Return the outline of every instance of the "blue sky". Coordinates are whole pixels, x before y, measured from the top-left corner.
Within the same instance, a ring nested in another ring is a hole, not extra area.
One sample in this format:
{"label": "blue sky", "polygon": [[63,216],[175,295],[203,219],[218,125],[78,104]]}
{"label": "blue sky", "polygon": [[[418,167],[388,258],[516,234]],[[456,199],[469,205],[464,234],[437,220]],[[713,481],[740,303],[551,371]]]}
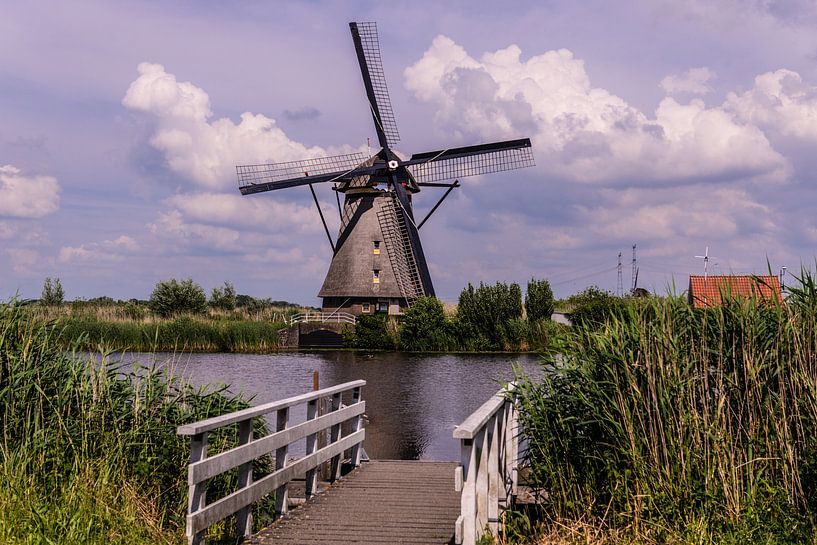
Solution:
{"label": "blue sky", "polygon": [[[817,226],[814,212],[817,128],[817,2],[746,1],[518,2],[510,9],[498,2],[9,2],[0,6],[0,296],[38,297],[45,276],[59,276],[69,297],[146,298],[159,279],[191,277],[208,289],[230,279],[241,293],[313,304],[332,255],[306,187],[241,198],[236,187],[233,164],[293,160],[321,154],[363,150],[373,133],[347,22],[376,20],[403,154],[526,136],[533,139],[537,168],[465,180],[421,232],[438,296],[453,301],[466,282],[525,281],[532,277],[550,279],[558,296],[595,284],[615,291],[617,253],[623,252],[625,288],[630,284],[631,245],[638,244],[639,285],[662,293],[672,282],[684,289],[688,275],[702,272],[701,254],[708,245],[716,274],[765,272],[768,260],[774,269],[814,264]],[[333,226],[338,225],[333,193],[326,187],[318,193]],[[438,193],[429,188],[415,198],[418,214],[435,203]]]}

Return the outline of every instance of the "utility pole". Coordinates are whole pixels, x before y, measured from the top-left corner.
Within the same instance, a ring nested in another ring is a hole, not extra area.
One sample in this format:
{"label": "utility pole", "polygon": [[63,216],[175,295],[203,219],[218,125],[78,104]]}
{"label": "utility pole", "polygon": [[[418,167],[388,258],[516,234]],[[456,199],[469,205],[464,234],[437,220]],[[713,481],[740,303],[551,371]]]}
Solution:
{"label": "utility pole", "polygon": [[635,293],[634,292],[637,286],[637,265],[636,248],[636,244],[633,244],[632,249],[632,263],[631,282],[632,286],[631,287],[631,293]]}
{"label": "utility pole", "polygon": [[623,296],[623,289],[622,266],[622,254],[620,251],[618,255],[617,276],[617,292],[616,292],[619,297]]}

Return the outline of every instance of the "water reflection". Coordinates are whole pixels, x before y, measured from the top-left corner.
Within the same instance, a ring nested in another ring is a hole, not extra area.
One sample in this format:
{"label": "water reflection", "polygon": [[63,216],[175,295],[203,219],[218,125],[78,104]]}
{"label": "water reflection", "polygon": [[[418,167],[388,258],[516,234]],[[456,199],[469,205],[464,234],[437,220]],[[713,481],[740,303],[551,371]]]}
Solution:
{"label": "water reflection", "polygon": [[[194,354],[179,356],[164,354],[132,354],[128,356],[146,364],[153,362],[171,367],[174,373],[197,385],[220,383],[228,384],[232,392],[254,395],[253,405],[263,403],[311,391],[312,385],[312,370],[318,370],[322,387],[360,379],[368,381],[362,395],[367,404],[367,435],[364,448],[372,459],[408,459],[455,460],[459,458],[459,446],[452,436],[453,428],[498,390],[499,383],[513,378],[512,364],[517,363],[528,373],[538,377],[541,373],[536,355],[467,355],[417,355],[398,353],[365,353],[345,351],[330,352],[301,352],[264,355],[232,354]],[[292,413],[293,422],[303,420],[304,414]]]}

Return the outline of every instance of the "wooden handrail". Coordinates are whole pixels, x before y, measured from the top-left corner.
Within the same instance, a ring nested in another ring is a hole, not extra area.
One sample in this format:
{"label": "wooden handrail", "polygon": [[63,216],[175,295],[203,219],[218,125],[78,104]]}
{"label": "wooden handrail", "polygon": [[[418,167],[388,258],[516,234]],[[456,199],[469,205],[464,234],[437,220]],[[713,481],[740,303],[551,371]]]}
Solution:
{"label": "wooden handrail", "polygon": [[[191,435],[191,453],[188,471],[189,496],[186,532],[189,544],[203,543],[203,533],[211,525],[233,514],[237,514],[237,536],[248,536],[252,530],[251,505],[274,491],[277,516],[287,511],[287,485],[292,479],[302,476],[306,477],[306,496],[307,500],[317,489],[317,467],[326,462],[331,462],[331,476],[333,480],[340,476],[341,457],[348,449],[353,467],[360,464],[365,431],[362,427],[362,417],[365,411],[365,403],[360,396],[366,381],[358,380],[182,426],[177,429],[178,435]],[[208,432],[224,426],[238,423],[239,445],[211,457],[207,456]],[[232,493],[208,504],[206,500],[207,480],[238,467],[238,488]],[[252,467],[253,460],[275,452],[275,471],[253,483]],[[253,418],[276,413],[274,433],[253,440]],[[288,427],[290,407],[306,403],[307,421]],[[295,461],[288,460],[289,445],[306,438],[306,456]],[[331,396],[331,405],[326,414],[319,414],[318,401]],[[329,429],[330,440],[326,446],[318,447],[317,436]],[[341,438],[341,425],[345,422],[351,422],[351,434]],[[352,398],[350,405],[342,406],[341,399],[345,392],[351,392]]]}
{"label": "wooden handrail", "polygon": [[461,464],[455,469],[455,489],[461,492],[461,513],[455,524],[455,544],[474,545],[486,527],[496,536],[500,514],[514,503],[517,492],[518,478],[517,472],[519,443],[517,417],[517,411],[513,398],[509,393],[514,391],[516,385],[512,382],[508,387],[499,391],[463,421],[453,432],[453,437],[460,440],[461,450]]}
{"label": "wooden handrail", "polygon": [[300,395],[234,412],[178,427],[177,434],[182,435],[194,435],[258,416],[262,416],[281,409],[301,404],[320,398],[329,396],[339,392],[343,392],[366,385],[365,380],[357,380]]}

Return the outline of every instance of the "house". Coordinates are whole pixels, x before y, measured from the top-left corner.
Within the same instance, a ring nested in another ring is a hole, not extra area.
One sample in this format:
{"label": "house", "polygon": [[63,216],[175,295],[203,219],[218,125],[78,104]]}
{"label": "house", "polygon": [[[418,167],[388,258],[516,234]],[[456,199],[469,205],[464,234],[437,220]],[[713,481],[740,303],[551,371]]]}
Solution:
{"label": "house", "polygon": [[691,275],[689,279],[689,288],[688,293],[689,303],[697,308],[702,308],[720,305],[724,299],[733,298],[749,298],[753,297],[765,301],[781,301],[781,290],[779,280],[777,276],[735,275],[715,275],[701,276]]}

